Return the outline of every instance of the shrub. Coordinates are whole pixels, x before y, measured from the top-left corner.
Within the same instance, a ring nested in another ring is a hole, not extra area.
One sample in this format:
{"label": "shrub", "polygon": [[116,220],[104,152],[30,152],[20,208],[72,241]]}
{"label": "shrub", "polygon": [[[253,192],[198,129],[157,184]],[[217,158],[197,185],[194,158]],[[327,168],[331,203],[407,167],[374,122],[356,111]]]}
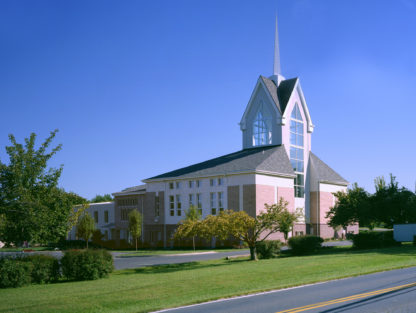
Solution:
{"label": "shrub", "polygon": [[281,246],[282,246],[282,242],[278,240],[266,240],[264,241],[258,242],[256,245],[256,250],[259,258],[262,259],[267,259],[276,257],[279,255]]}
{"label": "shrub", "polygon": [[26,285],[31,283],[31,273],[33,265],[29,262],[25,262],[20,259],[6,258],[0,258],[0,288],[19,287]]}
{"label": "shrub", "polygon": [[105,250],[81,250],[79,251],[73,250],[65,252],[65,253],[61,260],[62,270],[64,276],[70,280],[93,280],[108,276],[109,273],[113,271],[113,260],[111,254]]}
{"label": "shrub", "polygon": [[25,262],[28,262],[32,264],[32,269],[31,274],[32,282],[40,284],[54,282],[58,280],[60,276],[60,269],[58,260],[54,256],[40,255],[32,255],[20,259]]}
{"label": "shrub", "polygon": [[400,242],[396,242],[393,237],[393,231],[384,231],[380,232],[372,231],[364,231],[357,234],[352,237],[353,243],[353,247],[359,249],[381,248],[386,247],[397,246],[401,244]]}
{"label": "shrub", "polygon": [[295,255],[302,255],[309,254],[315,252],[320,248],[323,241],[323,239],[322,238],[317,236],[306,235],[304,236],[298,236],[289,238],[288,243],[288,244],[291,249],[291,253]]}

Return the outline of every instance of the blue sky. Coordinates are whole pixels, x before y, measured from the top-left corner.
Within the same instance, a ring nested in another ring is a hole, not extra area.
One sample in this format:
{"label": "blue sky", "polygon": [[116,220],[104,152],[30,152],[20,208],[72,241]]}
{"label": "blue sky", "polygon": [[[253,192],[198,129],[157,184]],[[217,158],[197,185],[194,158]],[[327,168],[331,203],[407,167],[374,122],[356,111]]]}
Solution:
{"label": "blue sky", "polygon": [[9,144],[7,134],[12,133],[21,141],[34,131],[41,143],[55,127],[60,130],[54,143],[63,143],[63,149],[54,158],[50,165],[65,164],[60,186],[88,198],[96,194],[111,193],[140,183],[142,179],[241,149],[241,135],[238,124],[259,75],[271,76],[273,63],[274,18],[278,9],[281,62],[283,75],[287,78],[299,76],[315,127],[312,139],[312,151],[347,179],[373,191],[373,178],[393,173],[401,184],[414,190],[416,180],[414,127],[416,114],[415,90],[416,86],[416,0],[346,0],[212,1],[0,1],[0,160],[8,162],[4,147]]}

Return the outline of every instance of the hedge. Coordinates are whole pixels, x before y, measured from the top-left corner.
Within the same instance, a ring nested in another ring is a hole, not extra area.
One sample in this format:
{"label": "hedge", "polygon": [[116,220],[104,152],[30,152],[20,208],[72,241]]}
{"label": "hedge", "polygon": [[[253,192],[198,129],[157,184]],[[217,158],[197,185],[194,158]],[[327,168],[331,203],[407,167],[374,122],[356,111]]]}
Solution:
{"label": "hedge", "polygon": [[66,251],[61,260],[62,270],[64,276],[70,280],[93,280],[104,277],[106,277],[114,270],[112,255],[105,250],[69,250],[71,251]]}
{"label": "hedge", "polygon": [[309,235],[305,235],[303,236],[298,236],[289,238],[288,243],[288,244],[291,249],[291,253],[295,255],[303,255],[310,254],[315,252],[320,248],[324,240],[321,237]]}

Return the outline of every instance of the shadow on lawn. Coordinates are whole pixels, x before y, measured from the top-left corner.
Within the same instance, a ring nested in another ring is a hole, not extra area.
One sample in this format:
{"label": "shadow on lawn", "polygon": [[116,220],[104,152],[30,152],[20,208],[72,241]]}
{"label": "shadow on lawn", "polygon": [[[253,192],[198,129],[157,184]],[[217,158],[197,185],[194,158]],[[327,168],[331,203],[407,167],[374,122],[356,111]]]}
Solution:
{"label": "shadow on lawn", "polygon": [[[303,255],[299,255],[299,257],[306,256],[310,256],[329,255],[352,254],[361,254],[376,253],[392,255],[412,256],[416,256],[416,247],[411,245],[405,244],[407,245],[403,245],[392,247],[383,248],[365,249],[357,249],[349,246],[335,247],[323,247],[316,252],[311,254]],[[280,258],[293,257],[297,257],[292,254],[290,250],[281,251]]]}
{"label": "shadow on lawn", "polygon": [[207,268],[215,268],[224,266],[228,266],[233,264],[250,261],[247,259],[239,259],[237,260],[229,260],[231,261],[224,260],[220,263],[215,264],[203,262],[191,262],[174,264],[158,265],[153,266],[149,267],[138,268],[124,271],[119,274],[123,275],[138,274],[136,273],[145,274],[168,273],[173,272],[191,270]]}

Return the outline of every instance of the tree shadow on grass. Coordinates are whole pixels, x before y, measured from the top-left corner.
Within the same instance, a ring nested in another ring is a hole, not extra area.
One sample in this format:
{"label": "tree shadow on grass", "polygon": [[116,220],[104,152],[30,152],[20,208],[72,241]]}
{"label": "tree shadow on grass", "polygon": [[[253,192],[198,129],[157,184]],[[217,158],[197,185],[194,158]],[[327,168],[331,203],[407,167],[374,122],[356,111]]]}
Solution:
{"label": "tree shadow on grass", "polygon": [[314,256],[325,255],[353,254],[356,255],[374,253],[386,254],[391,255],[412,256],[416,256],[416,247],[409,245],[402,245],[398,246],[388,247],[383,248],[363,249],[357,249],[349,246],[335,247],[323,247],[313,253],[302,255],[293,255],[290,250],[282,251],[281,252],[279,257],[281,258],[301,256],[309,256],[316,255]]}
{"label": "tree shadow on grass", "polygon": [[182,271],[194,270],[208,268],[216,268],[250,261],[247,259],[240,259],[236,260],[224,260],[220,263],[216,263],[212,264],[211,262],[191,262],[171,264],[157,265],[152,266],[133,269],[123,270],[123,272],[119,273],[120,275],[141,274],[147,274],[168,273]]}

